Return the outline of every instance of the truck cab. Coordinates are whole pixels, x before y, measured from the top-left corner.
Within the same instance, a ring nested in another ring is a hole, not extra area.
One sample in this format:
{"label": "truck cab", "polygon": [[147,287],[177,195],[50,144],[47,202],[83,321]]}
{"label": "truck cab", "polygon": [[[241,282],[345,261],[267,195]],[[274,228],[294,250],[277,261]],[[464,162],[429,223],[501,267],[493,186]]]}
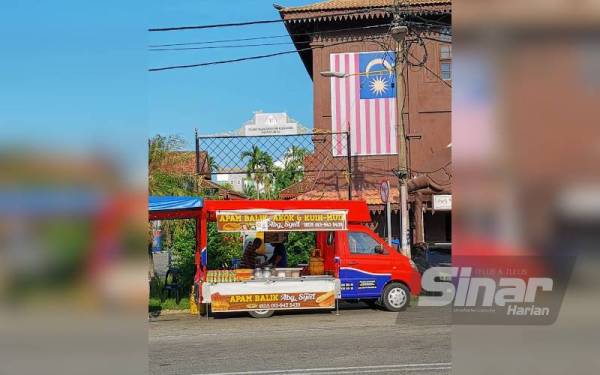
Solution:
{"label": "truck cab", "polygon": [[318,233],[317,238],[317,246],[322,249],[325,269],[340,278],[342,299],[363,300],[372,303],[376,301],[390,311],[400,311],[405,309],[410,302],[410,296],[419,294],[421,289],[419,272],[413,262],[395,248],[390,246],[374,232],[366,226],[361,224],[350,224],[347,231],[326,232]]}

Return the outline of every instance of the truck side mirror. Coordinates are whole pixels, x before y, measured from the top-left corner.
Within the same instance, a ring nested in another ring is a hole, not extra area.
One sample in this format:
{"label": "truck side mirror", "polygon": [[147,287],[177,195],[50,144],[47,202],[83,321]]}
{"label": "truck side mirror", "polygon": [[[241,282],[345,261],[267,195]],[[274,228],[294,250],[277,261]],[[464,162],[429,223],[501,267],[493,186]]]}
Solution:
{"label": "truck side mirror", "polygon": [[376,254],[384,254],[384,250],[383,246],[378,244],[378,245],[375,246],[374,250]]}

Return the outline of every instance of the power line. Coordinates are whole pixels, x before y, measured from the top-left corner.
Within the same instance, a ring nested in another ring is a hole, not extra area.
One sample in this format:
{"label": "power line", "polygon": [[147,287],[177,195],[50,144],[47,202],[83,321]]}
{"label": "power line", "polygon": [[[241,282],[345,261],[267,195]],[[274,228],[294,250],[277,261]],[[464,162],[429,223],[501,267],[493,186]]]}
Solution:
{"label": "power line", "polygon": [[[152,48],[148,51],[172,51],[195,50],[216,49],[239,48],[254,47],[267,46],[288,45],[292,45],[292,42],[283,42],[279,43],[265,43],[251,44],[229,45],[214,46],[192,47],[188,47],[166,48]],[[310,42],[302,42],[305,44]]]}
{"label": "power line", "polygon": [[[168,70],[189,68],[200,67],[230,63],[267,58],[272,57],[289,54],[302,52],[311,50],[319,48],[323,48],[326,46],[318,46],[316,47],[310,47],[304,48],[261,55],[226,60],[214,61],[202,63],[184,65],[166,66],[167,67],[151,68],[147,70],[151,72]],[[347,41],[326,45],[329,47],[343,44],[354,43],[357,41],[353,40],[351,41]],[[364,38],[363,41],[372,41],[368,38]]]}
{"label": "power line", "polygon": [[208,41],[194,42],[177,43],[167,44],[163,44],[149,45],[148,48],[167,47],[179,46],[192,45],[199,45],[210,44],[225,43],[234,42],[247,41],[267,39],[271,39],[288,37],[290,34],[283,34],[281,35],[265,36],[246,38],[228,39]]}
{"label": "power line", "polygon": [[428,40],[435,41],[442,43],[448,44],[452,44],[452,41],[450,40],[446,40],[438,38],[435,38],[423,36],[420,38]]}
{"label": "power line", "polygon": [[443,14],[436,20],[431,20],[421,16],[419,14],[415,13],[410,15],[422,20],[425,24],[426,23],[437,25],[443,27],[450,27],[450,24],[443,22],[438,21],[443,18],[448,16],[448,14]]}
{"label": "power line", "polygon": [[423,31],[436,33],[438,34],[451,36],[452,33],[439,30],[440,29],[450,29],[452,25],[441,23],[433,23],[413,21],[404,21],[403,24],[407,26],[412,27],[415,29],[422,28]]}
{"label": "power line", "polygon": [[423,171],[412,169],[413,172],[425,174],[432,174],[434,173],[442,170],[449,166],[452,162],[450,161],[438,168],[430,171]]}
{"label": "power line", "polygon": [[150,48],[165,47],[169,47],[191,45],[195,45],[212,44],[230,42],[247,41],[265,39],[281,38],[285,37],[302,36],[309,36],[336,33],[343,31],[360,30],[385,27],[391,26],[391,23],[385,23],[381,24],[367,26],[343,28],[339,28],[339,29],[299,33],[292,33],[280,35],[257,37],[233,39],[215,40],[209,41],[191,42],[181,43],[165,44],[149,45]]}
{"label": "power line", "polygon": [[[431,70],[427,65],[423,64],[422,66],[428,71],[441,81],[443,83],[449,87],[452,88],[452,85],[442,78],[436,73]],[[409,55],[416,59],[416,58],[412,53],[408,52]]]}
{"label": "power line", "polygon": [[[310,47],[301,49],[284,51],[268,54],[226,60],[214,61],[203,63],[183,65],[169,66],[149,69],[149,72],[189,68],[200,67],[245,61],[254,60],[278,56],[306,51],[325,47],[323,46],[316,47]],[[430,69],[424,64],[419,64],[432,74],[448,87],[452,88],[452,86],[442,78]],[[333,46],[343,44],[352,43],[356,41],[347,41],[345,42],[335,43],[327,46]],[[364,39],[363,41],[377,42],[376,40]],[[416,58],[412,53],[408,52],[409,55],[416,59]]]}
{"label": "power line", "polygon": [[228,60],[215,61],[211,62],[194,64],[184,65],[171,66],[156,68],[150,68],[149,71],[151,72],[168,70],[188,68],[199,67],[229,63],[251,60],[259,59],[277,56],[282,55],[289,54],[297,52],[295,49],[290,51],[284,51],[265,55],[261,55],[241,58]]}
{"label": "power line", "polygon": [[[232,23],[216,24],[201,25],[187,26],[169,27],[161,28],[151,28],[147,30],[150,32],[155,32],[176,31],[198,29],[218,28],[225,27],[233,27],[253,25],[260,24],[266,24],[286,22],[284,19],[277,19],[275,20],[266,20],[252,21]],[[362,13],[368,13],[380,10],[389,11],[389,7],[375,7],[373,8],[363,9],[359,10],[346,12],[342,13],[335,13],[336,16],[357,14]]]}
{"label": "power line", "polygon": [[[176,69],[197,67],[238,62],[266,58],[312,50],[312,47],[283,51],[261,55],[245,57],[227,60],[214,61],[203,63],[162,67],[158,68],[150,68],[149,71],[158,71]],[[182,48],[162,48],[150,49],[154,51],[183,50],[195,50],[221,48],[238,48],[290,44],[288,43],[255,43],[257,44],[235,45]],[[284,20],[271,20],[269,21],[254,21],[238,23],[206,25],[200,26],[187,26],[171,28],[155,29],[150,29],[150,31],[162,31],[179,30],[195,28],[205,28],[235,26],[249,25],[258,23],[279,22]],[[388,23],[354,28],[350,28],[320,31],[294,34],[289,34],[290,36],[322,34],[334,32],[338,32],[350,29],[362,29],[378,27],[384,27],[392,24]],[[156,47],[198,44],[211,44],[225,41],[210,41],[190,43],[181,43],[166,45],[155,45]],[[282,35],[272,36],[250,38],[228,39],[229,41],[238,40],[255,40],[265,38],[272,38],[285,37]],[[371,8],[371,9],[345,13],[342,14],[351,14],[369,12],[380,9],[389,9],[387,8]],[[450,87],[453,87],[423,64],[422,65],[445,84]],[[354,42],[354,40],[345,42],[331,44],[330,46],[334,45]],[[432,24],[426,24],[428,31],[431,31]],[[447,34],[441,31],[432,31],[441,34]],[[414,24],[423,24],[418,22],[410,22]],[[369,39],[362,38],[363,42]],[[296,44],[306,43],[304,42],[298,42]],[[376,39],[371,41],[377,42]],[[419,17],[425,21],[426,19]],[[444,24],[443,26],[449,26]]]}
{"label": "power line", "polygon": [[283,22],[285,20],[279,19],[277,20],[267,20],[253,21],[234,23],[214,24],[206,25],[184,26],[175,27],[157,28],[151,28],[147,30],[150,32],[155,32],[176,31],[198,29],[203,29],[225,27],[233,27],[250,25],[261,24],[266,24]]}

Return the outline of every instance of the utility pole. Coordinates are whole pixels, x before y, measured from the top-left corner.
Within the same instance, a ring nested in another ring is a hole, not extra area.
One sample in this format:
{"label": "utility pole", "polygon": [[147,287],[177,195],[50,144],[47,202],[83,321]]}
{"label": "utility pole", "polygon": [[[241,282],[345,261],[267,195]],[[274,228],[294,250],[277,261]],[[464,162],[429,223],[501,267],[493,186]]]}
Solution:
{"label": "utility pole", "polygon": [[391,29],[392,38],[396,41],[395,66],[397,117],[397,137],[398,159],[399,163],[398,172],[399,184],[401,221],[400,242],[400,249],[403,254],[410,257],[411,255],[409,240],[408,209],[408,196],[407,185],[408,171],[406,149],[406,135],[403,116],[404,102],[405,101],[403,69],[404,69],[404,61],[403,43],[408,31],[407,26],[403,25],[399,7],[395,7],[393,26]]}
{"label": "utility pole", "polygon": [[352,166],[351,151],[352,153],[351,146],[351,141],[350,126],[348,123],[348,130],[346,134],[346,140],[347,156],[348,180],[348,200],[352,200]]}

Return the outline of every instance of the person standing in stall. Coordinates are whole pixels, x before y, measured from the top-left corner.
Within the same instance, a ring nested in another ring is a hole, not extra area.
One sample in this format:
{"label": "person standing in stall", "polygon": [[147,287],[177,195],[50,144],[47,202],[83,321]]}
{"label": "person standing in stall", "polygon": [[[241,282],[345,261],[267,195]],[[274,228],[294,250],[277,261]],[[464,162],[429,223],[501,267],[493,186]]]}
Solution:
{"label": "person standing in stall", "polygon": [[283,243],[280,242],[273,245],[274,249],[273,254],[267,262],[269,264],[276,268],[287,268],[288,261],[287,260],[287,252]]}
{"label": "person standing in stall", "polygon": [[262,244],[262,240],[260,238],[256,238],[247,244],[242,257],[241,264],[241,268],[252,268],[252,269],[256,268],[256,261],[257,251]]}

